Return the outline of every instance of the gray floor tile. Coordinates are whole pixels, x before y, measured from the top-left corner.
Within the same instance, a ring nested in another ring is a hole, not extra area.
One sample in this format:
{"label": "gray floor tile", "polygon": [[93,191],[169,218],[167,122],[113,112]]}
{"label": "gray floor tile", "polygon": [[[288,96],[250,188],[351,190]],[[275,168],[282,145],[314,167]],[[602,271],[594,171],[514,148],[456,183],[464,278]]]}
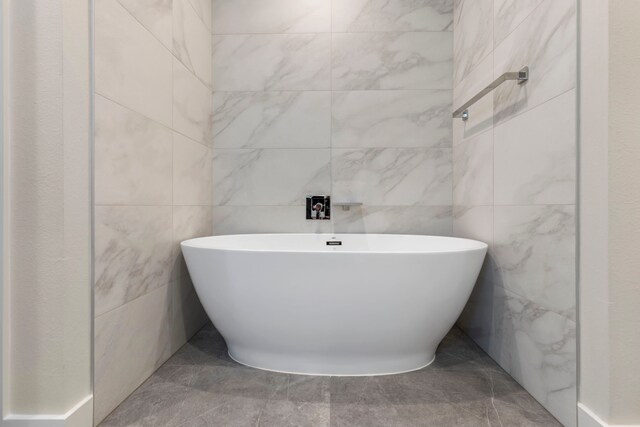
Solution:
{"label": "gray floor tile", "polygon": [[438,350],[436,361],[427,368],[406,374],[372,377],[320,377],[283,374],[257,370],[240,365],[229,358],[224,340],[212,326],[208,325],[183,347],[106,419],[100,426],[171,426],[175,427],[208,426],[336,426],[386,426],[559,426],[558,422],[468,338],[456,327],[449,333]]}

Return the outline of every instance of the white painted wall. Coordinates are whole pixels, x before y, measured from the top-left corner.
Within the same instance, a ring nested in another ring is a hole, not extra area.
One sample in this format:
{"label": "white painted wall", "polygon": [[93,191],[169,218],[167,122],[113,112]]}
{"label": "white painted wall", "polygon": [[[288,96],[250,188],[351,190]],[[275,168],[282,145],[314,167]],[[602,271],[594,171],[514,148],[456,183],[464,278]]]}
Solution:
{"label": "white painted wall", "polygon": [[615,425],[640,425],[640,369],[636,356],[640,350],[640,315],[636,307],[640,299],[640,288],[637,281],[640,273],[637,257],[640,247],[640,151],[636,140],[640,129],[635,113],[640,106],[640,82],[636,79],[640,69],[640,30],[636,26],[640,15],[640,2],[629,0],[598,2],[584,0],[581,6],[581,82],[580,235],[580,371],[580,426]]}
{"label": "white painted wall", "polygon": [[580,362],[580,385],[579,400],[602,417],[608,418],[609,382],[609,329],[608,274],[608,148],[606,143],[608,132],[608,63],[603,58],[608,58],[608,2],[583,1],[581,7],[580,64],[580,90],[579,219],[579,254]]}
{"label": "white painted wall", "polygon": [[3,350],[3,415],[6,425],[25,425],[37,418],[42,425],[91,425],[91,252],[90,13],[90,0],[55,0],[44,2],[36,0],[5,0],[5,50],[3,56],[5,66],[5,124],[8,128],[3,142],[5,175],[4,204]]}
{"label": "white painted wall", "polygon": [[637,356],[640,351],[640,312],[637,307],[640,302],[640,264],[637,257],[640,252],[640,146],[637,139],[640,134],[640,123],[637,116],[640,106],[640,29],[637,24],[640,19],[640,3],[636,0],[617,0],[609,3],[609,91],[609,259],[610,265],[609,278],[611,305],[610,315],[611,375],[611,422],[615,424],[640,424],[640,367]]}

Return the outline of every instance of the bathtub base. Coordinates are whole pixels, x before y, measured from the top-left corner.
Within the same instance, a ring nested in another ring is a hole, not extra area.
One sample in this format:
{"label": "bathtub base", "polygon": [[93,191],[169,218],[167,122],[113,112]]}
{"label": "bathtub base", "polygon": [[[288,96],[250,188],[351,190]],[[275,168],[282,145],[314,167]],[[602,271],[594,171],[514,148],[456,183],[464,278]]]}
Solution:
{"label": "bathtub base", "polygon": [[228,354],[231,359],[238,363],[248,367],[267,371],[299,375],[326,376],[376,376],[400,374],[420,370],[435,362],[436,355],[410,357],[399,360],[375,361],[360,361],[348,364],[327,363],[327,361],[296,360],[287,359],[276,362],[272,361],[257,361],[255,357],[250,356],[246,358],[229,349]]}

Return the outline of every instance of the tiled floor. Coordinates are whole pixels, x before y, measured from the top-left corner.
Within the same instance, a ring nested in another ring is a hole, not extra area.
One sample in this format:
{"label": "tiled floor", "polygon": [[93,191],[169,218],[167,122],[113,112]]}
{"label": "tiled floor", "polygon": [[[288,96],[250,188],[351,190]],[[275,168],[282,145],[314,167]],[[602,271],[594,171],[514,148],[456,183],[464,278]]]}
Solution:
{"label": "tiled floor", "polygon": [[202,330],[113,412],[100,426],[278,426],[474,426],[556,426],[560,424],[510,377],[455,327],[440,345],[435,362],[427,368],[406,374],[372,377],[320,377],[280,374],[253,369],[237,364],[228,357],[224,340],[211,325]]}

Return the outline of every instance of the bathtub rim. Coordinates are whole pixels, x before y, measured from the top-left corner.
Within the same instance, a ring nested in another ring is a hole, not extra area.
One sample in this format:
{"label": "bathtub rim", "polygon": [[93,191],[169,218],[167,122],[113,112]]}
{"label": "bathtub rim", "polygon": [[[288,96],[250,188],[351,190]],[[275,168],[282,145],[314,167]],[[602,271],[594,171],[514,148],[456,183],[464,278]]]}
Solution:
{"label": "bathtub rim", "polygon": [[[374,254],[397,255],[426,254],[440,254],[457,253],[488,250],[488,244],[478,240],[450,236],[407,234],[361,233],[247,233],[243,234],[234,234],[212,235],[188,239],[181,242],[180,245],[181,249],[187,248],[214,251],[219,251],[243,253],[266,253],[299,254],[309,253],[320,254]],[[296,249],[276,249],[254,248],[236,248],[214,247],[194,244],[205,239],[220,238],[243,237],[262,237],[283,236],[328,236],[332,237],[347,236],[357,236],[412,237],[421,238],[428,237],[466,242],[469,246],[451,249],[425,250],[350,250],[338,247],[336,248],[341,250],[320,250],[312,248]]]}

